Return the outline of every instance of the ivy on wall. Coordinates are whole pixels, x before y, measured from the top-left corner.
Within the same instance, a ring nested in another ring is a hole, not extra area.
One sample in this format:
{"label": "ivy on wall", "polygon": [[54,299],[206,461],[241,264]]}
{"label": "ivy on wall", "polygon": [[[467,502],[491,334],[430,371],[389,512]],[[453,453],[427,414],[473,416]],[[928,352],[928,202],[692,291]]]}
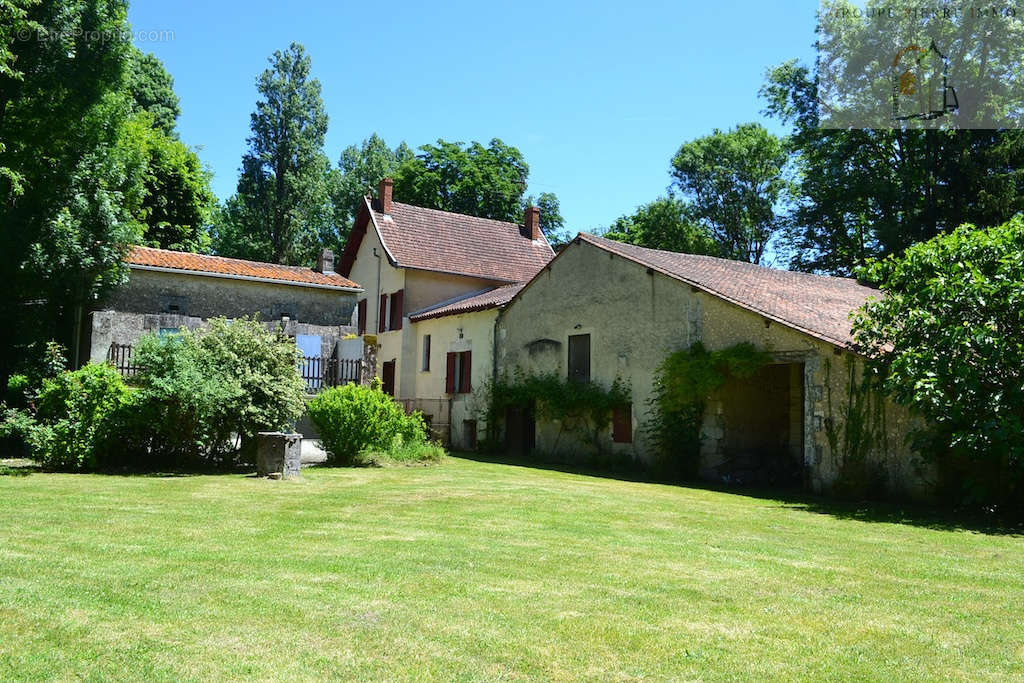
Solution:
{"label": "ivy on wall", "polygon": [[830,450],[839,465],[839,475],[833,488],[835,493],[848,497],[882,496],[885,492],[885,473],[883,464],[888,452],[888,434],[884,397],[881,392],[873,391],[870,378],[864,375],[858,377],[855,360],[848,356],[846,360],[846,402],[837,408],[832,389],[832,364],[830,358],[824,361],[826,415],[823,426]]}
{"label": "ivy on wall", "polygon": [[488,387],[485,412],[490,441],[497,442],[498,428],[504,420],[507,408],[533,405],[536,419],[560,423],[559,435],[553,447],[556,452],[562,433],[570,432],[592,443],[599,452],[605,448],[599,434],[610,424],[615,408],[627,405],[632,400],[629,384],[617,378],[608,389],[597,383],[570,380],[553,373],[529,375],[518,372],[511,378],[500,378]]}
{"label": "ivy on wall", "polygon": [[670,354],[657,369],[650,406],[650,417],[644,428],[657,453],[656,467],[663,476],[688,478],[696,475],[699,467],[701,443],[701,431],[708,398],[730,378],[748,379],[771,362],[771,355],[745,342],[717,351],[709,351],[698,341],[690,347]]}

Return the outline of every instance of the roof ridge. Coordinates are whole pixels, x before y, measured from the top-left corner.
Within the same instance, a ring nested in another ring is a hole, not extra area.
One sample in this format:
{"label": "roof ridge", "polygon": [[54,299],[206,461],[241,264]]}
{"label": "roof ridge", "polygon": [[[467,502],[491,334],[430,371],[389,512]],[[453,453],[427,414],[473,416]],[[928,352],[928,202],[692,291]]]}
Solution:
{"label": "roof ridge", "polygon": [[[753,296],[757,290],[748,290],[741,294],[722,287],[722,283],[706,277],[707,273],[687,272],[687,266],[679,261],[673,263],[671,259],[659,261],[655,256],[678,256],[695,257],[702,256],[640,247],[581,232],[576,238],[608,253],[614,254],[671,278],[688,284],[723,300],[821,340],[848,349],[854,348],[848,327],[845,332],[845,338],[838,337],[826,327],[814,326],[785,310],[780,311]],[[865,296],[878,291],[850,279],[786,271],[748,263],[713,257],[702,257],[700,261],[726,267],[725,273],[741,264],[758,266],[754,268],[742,268],[747,273],[773,277],[797,275],[814,277],[818,283],[831,285],[828,292],[821,292],[822,296],[832,295],[837,302],[842,303],[843,296]],[[788,296],[785,300],[808,312],[816,312],[820,307],[815,303],[808,303],[807,299]],[[799,278],[800,290],[804,289],[807,278]],[[855,307],[847,311],[847,320],[852,312]]]}
{"label": "roof ridge", "polygon": [[[392,201],[392,207],[397,205],[423,211],[434,212],[438,213],[494,223],[515,227],[521,229],[523,224],[497,219],[483,217],[470,214],[415,205],[402,202]],[[374,210],[384,215],[391,215],[382,212],[375,209]]]}
{"label": "roof ridge", "polygon": [[651,248],[610,239],[596,234],[580,232],[578,236],[588,239],[595,239],[609,245],[623,246],[628,250],[639,250],[658,254],[675,255],[727,264],[731,267],[754,269],[804,278],[810,278],[832,282],[841,281],[853,283],[866,288],[873,289],[867,285],[862,285],[856,278],[830,275],[785,269],[733,259],[702,254],[696,254]]}

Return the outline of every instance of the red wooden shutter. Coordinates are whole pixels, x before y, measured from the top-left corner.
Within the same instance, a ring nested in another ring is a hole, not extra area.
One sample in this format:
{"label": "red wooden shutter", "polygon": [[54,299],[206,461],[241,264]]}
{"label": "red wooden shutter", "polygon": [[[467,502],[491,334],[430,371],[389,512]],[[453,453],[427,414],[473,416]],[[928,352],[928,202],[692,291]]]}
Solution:
{"label": "red wooden shutter", "polygon": [[404,312],[403,308],[404,290],[399,290],[391,295],[390,330],[402,330],[402,321]]}
{"label": "red wooden shutter", "polygon": [[381,333],[385,332],[387,328],[386,326],[387,320],[386,321],[388,296],[385,294],[381,294],[380,298],[378,320],[378,332]]}
{"label": "red wooden shutter", "polygon": [[631,404],[626,404],[615,408],[613,412],[612,439],[616,443],[632,443],[632,408]]}
{"label": "red wooden shutter", "polygon": [[357,311],[358,321],[358,334],[363,336],[366,332],[367,300],[365,298],[358,301]]}
{"label": "red wooden shutter", "polygon": [[470,393],[471,389],[471,351],[466,351],[461,353],[462,361],[462,369],[461,380],[459,389],[460,393]]}
{"label": "red wooden shutter", "polygon": [[456,354],[452,352],[446,353],[446,364],[447,368],[446,381],[446,393],[451,394],[455,394],[455,376]]}

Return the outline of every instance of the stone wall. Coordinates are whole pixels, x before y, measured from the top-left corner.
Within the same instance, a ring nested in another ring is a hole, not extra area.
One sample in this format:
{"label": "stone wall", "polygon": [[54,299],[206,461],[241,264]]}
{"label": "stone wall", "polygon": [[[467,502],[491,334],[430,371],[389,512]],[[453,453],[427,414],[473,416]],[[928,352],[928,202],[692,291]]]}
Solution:
{"label": "stone wall", "polygon": [[319,326],[348,326],[353,324],[353,315],[357,294],[352,292],[215,277],[132,269],[128,284],[118,289],[97,307],[98,309],[147,314],[173,314],[203,319],[221,316],[235,318],[258,313],[263,320],[278,320],[284,317]]}
{"label": "stone wall", "polygon": [[[91,313],[91,339],[88,361],[101,362],[105,360],[112,343],[134,345],[145,335],[152,333],[158,334],[162,331],[174,331],[184,328],[195,330],[205,326],[208,322],[202,318],[173,314],[150,314],[134,313],[111,310],[104,310]],[[358,352],[355,356],[341,342],[344,337],[356,333],[353,326],[332,326],[316,325],[290,320],[286,321],[265,321],[264,325],[268,330],[282,329],[288,336],[303,335],[319,335],[321,339],[321,357],[332,357],[337,347],[342,358],[358,358]]]}
{"label": "stone wall", "polygon": [[355,334],[356,330],[352,320],[356,298],[356,293],[231,279],[133,269],[128,284],[117,290],[92,312],[86,329],[90,336],[88,359],[94,362],[105,361],[111,343],[134,345],[145,334],[183,328],[196,329],[205,325],[208,319],[221,316],[229,318],[258,315],[269,329],[281,329],[288,335],[317,335],[321,337],[321,357],[331,357],[337,352],[344,358],[359,358],[358,344],[354,352],[339,343],[345,336]]}

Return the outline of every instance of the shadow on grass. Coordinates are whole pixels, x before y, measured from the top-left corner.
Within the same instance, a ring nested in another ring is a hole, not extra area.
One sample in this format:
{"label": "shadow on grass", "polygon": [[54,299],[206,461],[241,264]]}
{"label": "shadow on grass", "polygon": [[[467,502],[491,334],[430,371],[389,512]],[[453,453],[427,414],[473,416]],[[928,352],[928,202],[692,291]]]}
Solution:
{"label": "shadow on grass", "polygon": [[1024,520],[1001,517],[995,514],[984,514],[977,511],[946,508],[922,503],[901,501],[839,500],[801,490],[730,485],[701,481],[683,481],[660,478],[647,471],[622,468],[605,469],[591,465],[544,461],[514,456],[468,452],[453,452],[452,456],[475,461],[552,471],[638,483],[649,483],[722,493],[778,503],[785,509],[868,523],[902,524],[944,531],[966,531],[993,535],[1024,536]]}

